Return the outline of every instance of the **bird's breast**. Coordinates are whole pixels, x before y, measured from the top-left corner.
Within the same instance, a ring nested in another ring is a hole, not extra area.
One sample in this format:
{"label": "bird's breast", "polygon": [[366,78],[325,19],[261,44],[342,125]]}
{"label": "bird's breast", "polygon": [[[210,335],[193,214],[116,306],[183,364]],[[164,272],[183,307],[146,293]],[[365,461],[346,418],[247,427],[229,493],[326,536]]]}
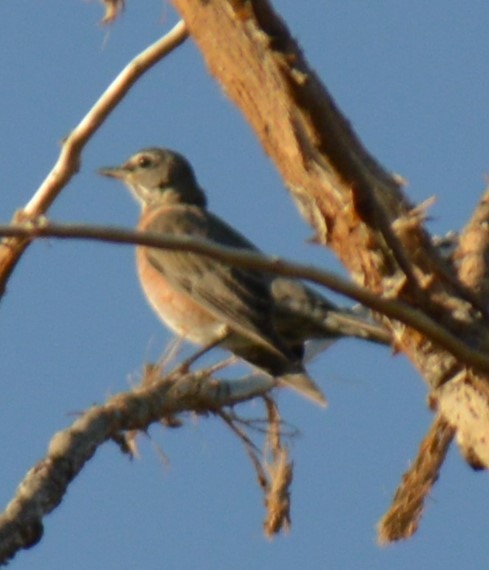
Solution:
{"label": "bird's breast", "polygon": [[160,271],[150,263],[147,253],[147,248],[138,247],[136,251],[136,258],[139,277],[143,290],[149,303],[156,313],[167,326],[178,335],[194,343],[204,345],[208,344],[221,336],[224,324],[218,320],[202,306],[191,298],[191,296],[174,288]]}

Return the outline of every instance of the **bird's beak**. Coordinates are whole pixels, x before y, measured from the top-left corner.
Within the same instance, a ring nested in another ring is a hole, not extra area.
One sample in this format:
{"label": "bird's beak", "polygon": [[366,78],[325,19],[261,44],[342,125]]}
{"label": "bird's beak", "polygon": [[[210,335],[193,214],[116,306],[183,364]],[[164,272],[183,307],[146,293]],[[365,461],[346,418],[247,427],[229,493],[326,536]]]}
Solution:
{"label": "bird's beak", "polygon": [[119,166],[120,167],[104,167],[97,170],[97,174],[104,176],[114,178],[121,180],[125,180],[127,173],[127,169],[123,167]]}

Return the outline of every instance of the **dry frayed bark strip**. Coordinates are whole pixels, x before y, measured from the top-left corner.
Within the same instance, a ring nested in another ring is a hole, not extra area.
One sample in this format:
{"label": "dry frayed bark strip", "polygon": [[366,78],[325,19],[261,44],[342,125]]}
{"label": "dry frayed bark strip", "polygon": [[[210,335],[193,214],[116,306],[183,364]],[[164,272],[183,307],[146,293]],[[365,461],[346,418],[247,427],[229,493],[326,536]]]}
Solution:
{"label": "dry frayed bark strip", "polygon": [[0,564],[6,563],[20,550],[34,545],[41,539],[43,532],[43,518],[59,505],[71,482],[104,442],[115,439],[120,445],[120,433],[132,430],[146,430],[150,424],[186,411],[211,412],[263,395],[275,386],[273,380],[265,376],[252,376],[249,383],[244,379],[229,382],[209,376],[209,369],[180,375],[171,374],[164,378],[113,397],[105,405],[95,406],[85,412],[68,428],[55,434],[49,445],[47,455],[30,470],[20,484],[14,497],[0,516]]}
{"label": "dry frayed bark strip", "polygon": [[267,474],[267,485],[265,498],[266,516],[263,527],[265,535],[269,538],[282,531],[289,531],[291,524],[290,512],[291,504],[290,487],[293,479],[293,463],[289,459],[288,448],[282,444],[282,421],[277,407],[274,401],[268,397],[264,397],[268,414],[268,428],[265,446],[265,460],[264,464]]}
{"label": "dry frayed bark strip", "polygon": [[487,380],[469,371],[462,371],[458,376],[432,393],[430,399],[432,408],[436,409],[449,423],[457,428],[455,438],[462,455],[470,466],[476,470],[484,469],[489,467],[489,397],[487,387]]}
{"label": "dry frayed bark strip", "polygon": [[417,530],[424,508],[425,502],[433,486],[438,479],[439,473],[453,438],[454,430],[441,415],[437,415],[428,433],[421,443],[417,456],[411,467],[404,475],[401,483],[396,492],[390,508],[378,524],[378,540],[381,545],[411,537]]}
{"label": "dry frayed bark strip", "polygon": [[487,301],[489,294],[489,189],[486,189],[480,201],[471,218],[461,233],[458,242],[458,247],[453,255],[453,261],[460,280],[463,283],[473,291],[478,294],[481,300],[487,305]]}
{"label": "dry frayed bark strip", "polygon": [[291,506],[290,487],[293,479],[293,463],[289,459],[288,449],[282,447],[275,455],[273,462],[267,464],[268,482],[268,489],[265,499],[265,503],[267,515],[263,526],[265,535],[270,538],[279,533],[285,531],[289,531],[291,524],[290,508]]}

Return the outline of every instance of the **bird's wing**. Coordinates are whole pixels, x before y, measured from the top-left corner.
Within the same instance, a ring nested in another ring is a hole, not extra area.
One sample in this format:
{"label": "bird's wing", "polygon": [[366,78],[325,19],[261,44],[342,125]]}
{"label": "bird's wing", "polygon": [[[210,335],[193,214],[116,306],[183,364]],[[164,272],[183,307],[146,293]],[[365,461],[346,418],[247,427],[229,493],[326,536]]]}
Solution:
{"label": "bird's wing", "polygon": [[[183,251],[173,251],[148,248],[148,260],[177,289],[186,293],[234,331],[253,340],[273,352],[289,358],[289,351],[277,336],[273,323],[273,301],[270,289],[270,279],[263,273],[224,264],[209,257]],[[199,208],[193,206],[183,205],[169,208],[160,215],[153,216],[153,221],[144,228],[149,231],[174,235],[188,235],[208,240],[224,246],[256,250],[253,245],[237,232],[218,218]]]}

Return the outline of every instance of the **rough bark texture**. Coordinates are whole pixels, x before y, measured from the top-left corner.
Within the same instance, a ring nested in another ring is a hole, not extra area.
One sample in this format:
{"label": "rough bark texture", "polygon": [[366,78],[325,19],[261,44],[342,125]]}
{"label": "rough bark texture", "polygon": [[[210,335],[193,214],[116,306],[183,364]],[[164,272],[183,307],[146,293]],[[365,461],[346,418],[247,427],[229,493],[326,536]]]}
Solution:
{"label": "rough bark texture", "polygon": [[[273,381],[265,376],[250,378],[249,382],[224,382],[211,377],[211,369],[185,373],[179,368],[162,378],[160,366],[147,366],[139,388],[111,397],[105,405],[94,406],[86,411],[68,428],[55,434],[49,444],[46,456],[33,467],[29,471],[21,482],[13,498],[0,516],[0,565],[5,565],[19,550],[30,548],[39,542],[44,532],[43,518],[60,504],[71,482],[103,443],[113,439],[123,451],[131,455],[130,432],[136,430],[146,431],[151,424],[158,421],[176,428],[180,424],[177,415],[185,411],[208,413],[265,394],[273,385]],[[265,491],[270,494],[268,486],[276,481],[272,474],[269,478],[265,473],[263,485]],[[284,490],[288,485],[282,484]]]}
{"label": "rough bark texture", "polygon": [[[279,170],[301,212],[315,229],[317,241],[333,248],[356,281],[379,294],[404,300],[444,326],[455,336],[482,350],[488,345],[489,331],[484,316],[485,310],[478,296],[462,286],[455,271],[442,260],[423,227],[424,208],[413,208],[403,194],[399,180],[384,169],[367,152],[325,88],[305,61],[300,49],[281,20],[265,0],[173,0],[202,53],[210,72],[245,116],[264,148]],[[475,370],[467,371],[467,365],[433,344],[415,330],[390,321],[397,349],[404,352],[423,376],[432,391],[432,402],[457,430],[457,438],[465,455],[489,466],[489,443],[486,439],[489,395],[486,378]]]}

